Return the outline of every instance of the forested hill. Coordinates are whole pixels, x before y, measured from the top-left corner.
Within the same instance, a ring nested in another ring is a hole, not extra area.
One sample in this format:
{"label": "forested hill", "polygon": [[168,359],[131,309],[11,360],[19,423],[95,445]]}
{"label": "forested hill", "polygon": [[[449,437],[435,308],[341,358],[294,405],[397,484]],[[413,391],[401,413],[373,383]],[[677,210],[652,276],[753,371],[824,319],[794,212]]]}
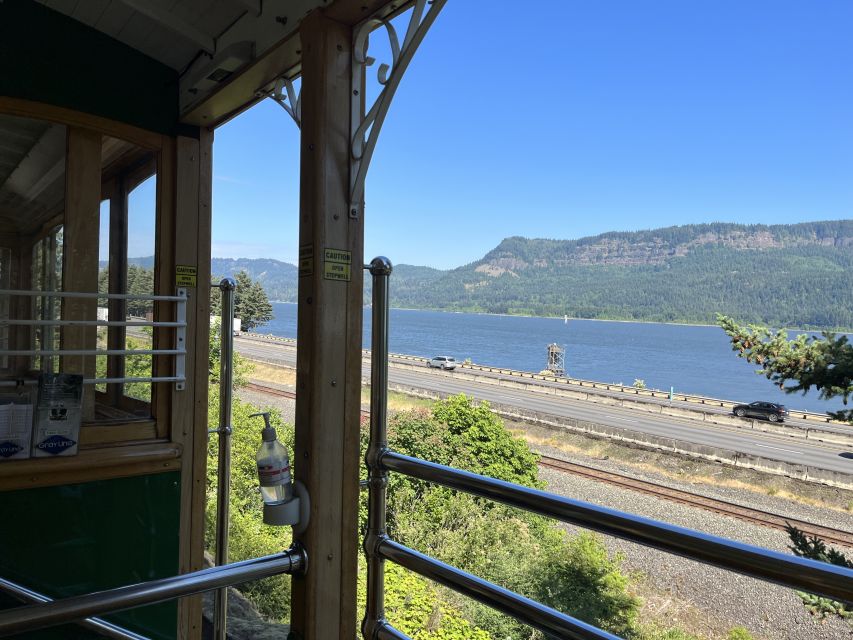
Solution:
{"label": "forested hill", "polygon": [[508,238],[479,261],[444,273],[417,287],[407,286],[403,277],[391,284],[392,301],[396,306],[482,312],[611,319],[712,323],[718,311],[746,321],[768,323],[776,326],[853,328],[853,220],[771,226],[726,224],[689,225],[637,232],[615,232],[574,240]]}

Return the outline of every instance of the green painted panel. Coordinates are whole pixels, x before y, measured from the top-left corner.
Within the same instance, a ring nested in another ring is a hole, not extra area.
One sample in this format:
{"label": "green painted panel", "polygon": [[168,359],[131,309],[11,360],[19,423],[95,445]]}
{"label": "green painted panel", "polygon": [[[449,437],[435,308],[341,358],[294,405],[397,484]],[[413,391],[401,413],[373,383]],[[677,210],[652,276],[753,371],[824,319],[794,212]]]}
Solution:
{"label": "green painted panel", "polygon": [[[180,472],[160,474],[0,493],[0,575],[56,599],[177,574],[179,566],[178,554],[180,501]],[[176,637],[177,606],[174,601],[117,613],[106,618],[152,638],[167,640]],[[18,636],[37,639],[101,637],[70,627]]]}
{"label": "green painted panel", "polygon": [[0,95],[42,102],[112,119],[168,135],[174,135],[178,130],[178,75],[176,71],[100,32],[31,0],[5,0],[0,3]]}

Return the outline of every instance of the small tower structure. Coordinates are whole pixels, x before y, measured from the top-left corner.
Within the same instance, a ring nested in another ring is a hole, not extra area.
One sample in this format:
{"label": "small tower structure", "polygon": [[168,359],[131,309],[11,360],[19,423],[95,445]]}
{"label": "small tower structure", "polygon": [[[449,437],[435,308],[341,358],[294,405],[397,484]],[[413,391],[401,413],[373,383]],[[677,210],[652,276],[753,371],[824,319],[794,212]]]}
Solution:
{"label": "small tower structure", "polygon": [[548,345],[547,350],[547,363],[546,370],[556,376],[561,376],[565,375],[565,350],[563,346],[553,343]]}

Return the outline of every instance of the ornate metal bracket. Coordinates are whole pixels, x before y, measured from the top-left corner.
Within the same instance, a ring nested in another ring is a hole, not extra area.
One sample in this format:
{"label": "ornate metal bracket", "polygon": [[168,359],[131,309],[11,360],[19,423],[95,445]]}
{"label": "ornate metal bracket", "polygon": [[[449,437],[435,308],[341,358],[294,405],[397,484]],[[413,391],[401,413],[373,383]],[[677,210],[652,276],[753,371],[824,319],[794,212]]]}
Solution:
{"label": "ornate metal bracket", "polygon": [[298,93],[295,89],[292,79],[283,77],[276,80],[273,90],[265,94],[282,107],[293,119],[297,126],[301,128],[301,85]]}
{"label": "ornate metal bracket", "polygon": [[[391,102],[402,77],[422,40],[447,0],[414,0],[411,5],[408,27],[401,43],[394,25],[387,19],[372,17],[361,23],[354,28],[353,47],[351,114],[350,201],[349,218],[358,218],[363,214],[365,178],[380,131]],[[375,63],[375,59],[367,55],[370,33],[381,27],[385,27],[391,47],[392,59],[391,64],[381,63],[377,70],[377,79],[382,88],[373,104],[367,109],[364,101],[368,67]]]}

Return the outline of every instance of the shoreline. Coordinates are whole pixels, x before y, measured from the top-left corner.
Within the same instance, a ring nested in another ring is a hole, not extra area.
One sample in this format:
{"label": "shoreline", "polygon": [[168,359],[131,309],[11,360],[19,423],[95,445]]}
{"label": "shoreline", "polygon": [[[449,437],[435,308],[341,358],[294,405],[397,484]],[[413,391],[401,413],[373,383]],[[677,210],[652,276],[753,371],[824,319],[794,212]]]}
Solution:
{"label": "shoreline", "polygon": [[[419,311],[440,313],[503,317],[510,317],[558,320],[563,320],[561,316],[541,316],[535,315],[466,311],[460,311],[441,309],[395,307],[389,307],[395,311]],[[583,321],[632,324],[653,324],[673,326],[704,327],[719,327],[719,325],[690,322],[643,320],[634,319],[629,320],[598,318],[584,318],[568,316],[568,321]],[[788,332],[809,333],[819,333],[827,331],[839,334],[853,335],[853,329],[848,330],[836,328],[767,327],[772,331],[776,331],[781,328]],[[275,304],[297,305],[297,302],[269,301]],[[372,306],[368,304],[363,307],[367,309]]]}

